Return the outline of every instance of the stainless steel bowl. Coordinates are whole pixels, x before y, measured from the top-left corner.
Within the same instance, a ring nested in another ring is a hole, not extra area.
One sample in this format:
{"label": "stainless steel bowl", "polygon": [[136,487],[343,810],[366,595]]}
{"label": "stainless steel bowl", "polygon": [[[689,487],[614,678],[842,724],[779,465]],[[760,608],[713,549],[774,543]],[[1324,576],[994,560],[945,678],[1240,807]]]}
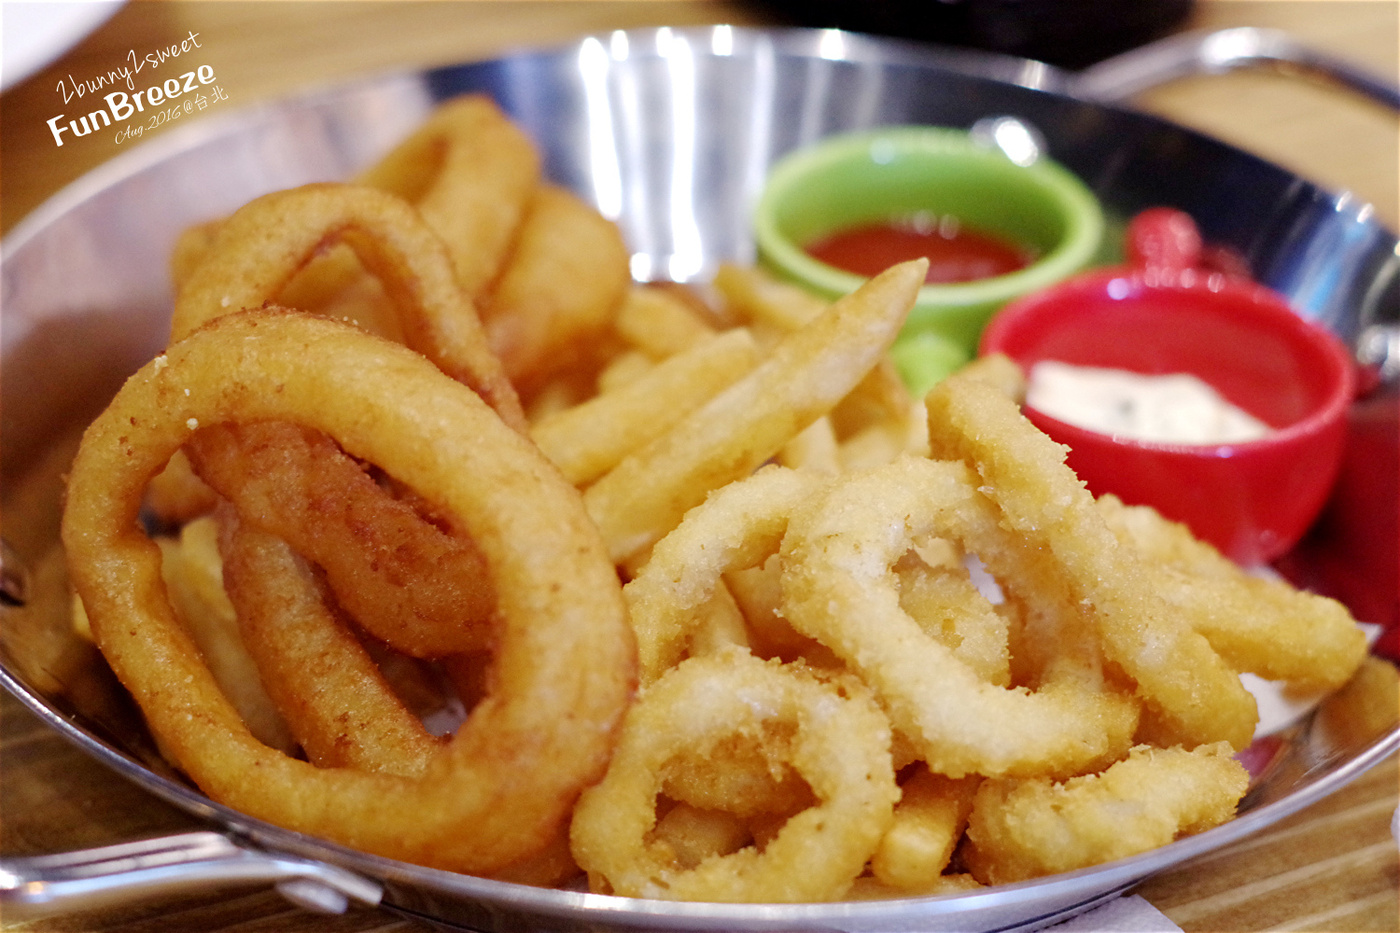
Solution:
{"label": "stainless steel bowl", "polygon": [[[1079,174],[1119,219],[1145,206],[1168,203],[1194,214],[1208,239],[1232,249],[1265,281],[1354,346],[1390,346],[1400,312],[1396,237],[1350,197],[1329,193],[1267,162],[1175,125],[1102,102],[1156,67],[1170,73],[1194,53],[1181,46],[1072,78],[1038,63],[825,30],[758,31],[721,27],[683,30],[659,29],[589,36],[564,48],[427,72],[380,77],[192,125],[115,158],[35,211],[3,244],[3,420],[0,424],[6,551],[0,683],[55,730],[144,789],[219,827],[220,833],[147,841],[104,853],[6,862],[0,874],[0,898],[7,912],[117,898],[215,880],[274,884],[310,907],[331,910],[358,899],[445,924],[485,930],[725,930],[980,931],[1036,928],[1117,895],[1152,873],[1242,838],[1326,796],[1400,747],[1400,730],[1352,734],[1315,715],[1278,735],[1236,821],[1144,855],[1060,876],[954,896],[812,905],[677,904],[515,886],[372,857],[262,823],[211,802],[161,764],[140,721],[96,653],[33,638],[34,592],[23,580],[55,538],[59,476],[76,430],[104,405],[122,379],[162,348],[168,328],[167,256],[177,233],[187,225],[226,213],[268,190],[345,176],[379,156],[449,94],[488,91],[538,140],[549,175],[587,196],[622,225],[636,278],[703,281],[721,261],[752,259],[749,213],[771,161],[791,149],[830,133],[889,123],[930,123],[967,127],[988,116],[1010,116],[1034,125],[1052,156]],[[1377,391],[1394,396],[1394,378]]]}

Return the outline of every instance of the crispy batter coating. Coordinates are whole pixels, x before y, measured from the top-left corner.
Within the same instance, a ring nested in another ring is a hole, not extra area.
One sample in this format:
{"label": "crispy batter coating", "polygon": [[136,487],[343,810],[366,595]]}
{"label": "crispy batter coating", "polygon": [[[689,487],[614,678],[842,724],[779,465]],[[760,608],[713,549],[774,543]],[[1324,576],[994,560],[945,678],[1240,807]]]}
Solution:
{"label": "crispy batter coating", "polygon": [[[665,899],[746,902],[790,902],[841,899],[851,887],[892,819],[897,790],[889,754],[889,728],[875,704],[860,691],[840,691],[801,670],[759,660],[737,648],[728,654],[687,659],[642,693],[630,711],[607,777],[581,797],[572,825],[573,852],[580,865],[603,887],[618,894]],[[656,799],[669,761],[680,755],[704,754],[721,739],[736,733],[769,744],[809,783],[816,803],[789,818],[765,844],[705,859],[692,867],[679,863],[673,847],[648,840],[656,821]]]}
{"label": "crispy batter coating", "polygon": [[[1143,699],[1161,713],[1169,735],[1192,746],[1223,740],[1240,750],[1250,741],[1258,715],[1255,701],[1220,655],[1150,585],[1154,578],[1137,552],[1119,544],[1084,485],[1064,463],[1065,450],[1024,419],[1011,395],[974,371],[955,374],[933,388],[927,397],[932,455],[961,461],[974,471],[1010,527],[1022,536],[1028,549],[1040,555],[1038,588],[1045,592],[1063,591],[1059,604],[1083,606],[1089,611],[1107,656],[1133,678]],[[1016,366],[1007,359],[999,369]],[[984,361],[981,367],[996,367],[997,363]]]}
{"label": "crispy batter coating", "polygon": [[[74,585],[86,609],[94,639],[177,763],[212,798],[258,818],[391,858],[465,872],[489,874],[540,856],[557,837],[579,791],[602,775],[635,683],[635,649],[616,573],[575,491],[532,446],[470,391],[406,348],[336,322],[288,312],[264,311],[226,315],[179,342],[132,377],[85,433],[71,471],[61,533]],[[335,438],[346,450],[379,466],[462,521],[482,547],[497,585],[502,624],[486,695],[419,779],[341,768],[319,768],[270,748],[254,738],[220,689],[165,598],[158,550],[137,524],[145,484],[200,425],[247,419],[302,422]]]}
{"label": "crispy batter coating", "polygon": [[1248,785],[1248,774],[1224,742],[1191,750],[1136,747],[1129,757],[1100,773],[1057,783],[1047,779],[986,780],[977,791],[967,832],[969,843],[965,858],[974,877],[986,884],[1002,884],[1081,868],[1151,850],[1185,835],[1201,832],[1229,820]]}

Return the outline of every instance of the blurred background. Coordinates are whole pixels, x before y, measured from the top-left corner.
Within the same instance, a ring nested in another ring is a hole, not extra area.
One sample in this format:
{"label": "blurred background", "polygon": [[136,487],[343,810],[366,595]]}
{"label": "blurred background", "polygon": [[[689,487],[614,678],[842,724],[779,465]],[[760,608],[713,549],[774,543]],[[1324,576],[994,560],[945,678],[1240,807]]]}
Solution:
{"label": "blurred background", "polygon": [[1193,10],[1192,0],[957,0],[764,0],[764,4],[779,16],[808,25],[830,27],[937,42],[1032,58],[1067,68],[1078,69],[1158,37],[1184,24]]}
{"label": "blurred background", "polygon": [[[1168,33],[1243,25],[1278,28],[1395,81],[1400,79],[1400,4],[1386,0],[472,0],[120,0],[30,3],[6,0],[0,7],[6,66],[0,102],[0,230],[7,232],[39,203],[91,168],[139,143],[94,137],[56,148],[45,120],[74,107],[63,103],[62,91],[196,32],[201,43],[199,63],[211,65],[232,106],[243,107],[288,93],[379,72],[455,63],[566,40],[582,33],[635,26],[713,23],[837,26],[1032,57],[1072,70]],[[1152,112],[1216,135],[1330,188],[1356,191],[1371,201],[1392,229],[1400,217],[1400,143],[1395,114],[1347,92],[1265,71],[1188,78],[1146,93],[1136,104]]]}

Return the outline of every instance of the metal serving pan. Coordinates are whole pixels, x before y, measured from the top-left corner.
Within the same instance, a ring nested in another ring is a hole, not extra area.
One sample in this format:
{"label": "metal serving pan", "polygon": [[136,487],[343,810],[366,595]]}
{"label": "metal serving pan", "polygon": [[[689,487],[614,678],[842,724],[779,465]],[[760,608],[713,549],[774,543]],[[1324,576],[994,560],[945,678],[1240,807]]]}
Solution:
{"label": "metal serving pan", "polygon": [[[1314,715],[1253,750],[1263,765],[1236,821],[1147,854],[1073,873],[958,896],[812,905],[674,904],[491,882],[366,855],[259,822],[210,801],[162,764],[132,707],[95,653],[44,631],[38,565],[54,538],[60,475],[74,435],[127,375],[161,349],[168,329],[167,256],[183,227],[227,212],[269,190],[349,175],[405,136],[440,99],[467,90],[490,92],[543,147],[547,172],[618,219],[632,248],[634,277],[702,281],[722,261],[752,259],[748,214],[770,162],[787,151],[830,133],[887,123],[922,122],[966,127],[987,116],[1013,116],[1039,129],[1051,155],[1082,176],[1119,220],[1146,205],[1171,204],[1194,214],[1208,239],[1235,251],[1258,276],[1379,364],[1393,348],[1377,398],[1394,407],[1394,346],[1399,306],[1397,240],[1351,195],[1327,192],[1258,157],[1107,101],[1179,73],[1279,58],[1311,68],[1395,106],[1396,89],[1298,49],[1279,36],[1247,29],[1175,40],[1072,76],[1039,63],[826,30],[754,30],[722,27],[630,31],[586,37],[562,48],[420,73],[380,77],[194,124],[116,158],[57,195],[20,225],[3,245],[3,363],[4,617],[0,632],[0,683],[56,731],[142,788],[209,822],[213,831],[49,858],[8,860],[0,869],[0,903],[8,913],[101,902],[211,884],[273,884],[308,908],[335,911],[352,902],[373,903],[441,925],[483,930],[730,930],[973,931],[1035,928],[1103,902],[1155,872],[1242,838],[1324,797],[1400,748],[1400,731],[1335,728],[1345,715]],[[1396,507],[1379,502],[1369,527],[1342,527],[1340,540],[1394,548]],[[1384,591],[1375,603],[1393,612],[1396,594]]]}

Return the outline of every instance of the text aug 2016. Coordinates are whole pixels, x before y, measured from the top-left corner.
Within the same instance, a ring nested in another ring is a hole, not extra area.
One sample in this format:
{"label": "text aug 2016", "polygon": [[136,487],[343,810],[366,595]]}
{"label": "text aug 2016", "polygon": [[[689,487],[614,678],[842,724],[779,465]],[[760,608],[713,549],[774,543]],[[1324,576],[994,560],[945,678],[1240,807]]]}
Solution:
{"label": "text aug 2016", "polygon": [[75,137],[85,136],[100,128],[124,122],[137,113],[144,113],[147,107],[154,108],[215,81],[212,66],[202,65],[196,69],[130,94],[120,91],[105,95],[106,108],[96,110],[60,125],[67,115],[60,114],[46,121],[58,147],[64,146],[63,134],[70,133]]}

